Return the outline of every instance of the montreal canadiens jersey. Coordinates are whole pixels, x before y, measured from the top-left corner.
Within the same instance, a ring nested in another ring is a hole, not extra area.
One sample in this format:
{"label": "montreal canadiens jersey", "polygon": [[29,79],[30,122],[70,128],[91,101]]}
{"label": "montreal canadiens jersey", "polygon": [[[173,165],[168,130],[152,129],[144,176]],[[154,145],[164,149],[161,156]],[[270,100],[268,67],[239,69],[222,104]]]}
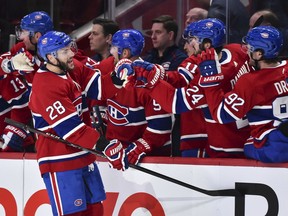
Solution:
{"label": "montreal canadiens jersey", "polygon": [[[114,94],[111,78],[100,77],[99,73],[97,73],[85,66],[77,60],[73,60],[75,67],[72,71],[66,74],[59,75],[49,71],[44,67],[38,70],[34,77],[32,91],[30,98],[29,106],[32,112],[35,128],[47,132],[57,135],[68,141],[90,149],[94,147],[99,137],[99,132],[83,123],[82,118],[82,98],[83,91],[89,97],[96,99],[97,98],[101,99],[102,95],[109,97],[105,92],[111,92]],[[74,148],[46,137],[40,135],[36,143],[37,157],[41,173],[57,171],[61,171],[75,169],[82,167],[91,163],[95,160],[95,156],[83,151]],[[101,86],[106,85],[108,91],[102,91]]]}
{"label": "montreal canadiens jersey", "polygon": [[107,127],[106,136],[109,140],[115,138],[119,140],[126,146],[136,141],[141,138],[143,139],[151,146],[152,150],[157,150],[158,147],[161,147],[170,142],[170,138],[172,125],[172,115],[163,110],[159,104],[149,96],[149,91],[142,88],[135,88],[132,86],[127,86],[121,89],[115,96],[107,100],[107,109],[109,121],[108,120]]}
{"label": "montreal canadiens jersey", "polygon": [[[229,157],[233,156],[238,157],[244,157],[243,150],[244,144],[250,133],[247,120],[241,120],[228,124],[223,125],[216,122],[212,117],[208,108],[203,88],[198,85],[198,81],[200,76],[200,72],[197,66],[199,59],[194,56],[189,56],[181,65],[189,62],[196,65],[191,72],[191,74],[180,74],[176,77],[175,72],[172,77],[168,72],[168,83],[161,80],[151,92],[151,96],[160,104],[161,104],[166,111],[176,113],[182,113],[197,108],[201,108],[204,114],[209,146],[207,150],[210,157]],[[251,68],[248,64],[248,56],[243,53],[239,44],[230,44],[225,46],[222,52],[222,57],[220,61],[222,73],[223,73],[225,78],[220,85],[223,91],[227,92],[232,89],[239,78],[244,74],[249,72]],[[175,89],[169,83],[178,82],[182,79],[190,81],[188,85],[185,87]],[[193,122],[187,122],[187,127],[193,127]]]}
{"label": "montreal canadiens jersey", "polygon": [[288,87],[283,73],[288,70],[287,61],[282,61],[278,66],[266,68],[243,75],[237,82],[233,90],[225,93],[220,87],[214,87],[205,89],[205,92],[207,99],[213,118],[219,122],[224,123],[235,121],[241,118],[245,115],[247,116],[251,130],[251,136],[247,139],[247,143],[253,143],[256,147],[260,147],[264,145],[267,136],[271,131],[276,129],[281,120],[286,120],[288,117]]}
{"label": "montreal canadiens jersey", "polygon": [[[26,124],[31,121],[31,113],[28,107],[29,96],[31,87],[31,83],[33,78],[33,72],[25,75],[25,77],[16,72],[7,74],[3,70],[0,66],[0,115],[1,123],[0,121],[0,135],[7,124],[4,121],[5,117],[10,118],[16,121]],[[8,58],[9,59],[18,52],[25,50],[25,46],[23,42],[21,42],[14,45],[10,51],[5,53],[0,56],[0,65],[2,65],[3,60]],[[35,65],[35,72],[39,67]]]}

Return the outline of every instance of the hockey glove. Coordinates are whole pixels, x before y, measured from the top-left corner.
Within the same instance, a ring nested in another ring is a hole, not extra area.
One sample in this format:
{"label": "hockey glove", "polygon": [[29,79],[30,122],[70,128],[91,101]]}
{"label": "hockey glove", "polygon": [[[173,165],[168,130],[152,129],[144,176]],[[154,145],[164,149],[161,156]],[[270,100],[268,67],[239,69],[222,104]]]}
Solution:
{"label": "hockey glove", "polygon": [[139,163],[140,161],[146,154],[147,153],[151,151],[151,147],[150,146],[144,139],[141,138],[134,142],[127,147],[126,149],[126,153],[128,157],[128,160],[129,164],[135,164],[135,165]]}
{"label": "hockey glove", "polygon": [[199,81],[199,85],[203,87],[207,87],[219,85],[219,83],[224,79],[224,75],[221,72],[221,66],[219,62],[217,53],[216,52],[212,47],[211,49],[207,49],[200,54],[199,57],[201,60],[199,67],[201,75]]}
{"label": "hockey glove", "polygon": [[0,141],[0,147],[1,147],[3,151],[23,151],[24,140],[26,139],[28,135],[32,135],[30,133],[18,128],[11,125],[7,125],[5,128],[1,137],[2,139],[2,141]]}
{"label": "hockey glove", "polygon": [[165,70],[161,65],[155,64],[150,63],[142,60],[136,60],[131,64],[134,70],[135,86],[137,87],[141,87],[152,88],[162,79],[164,79],[165,75]]}
{"label": "hockey glove", "polygon": [[126,85],[129,81],[128,77],[134,73],[131,65],[132,61],[128,59],[122,59],[116,64],[115,69],[116,77],[123,81],[122,87],[123,86],[125,87]]}
{"label": "hockey glove", "polygon": [[96,149],[102,151],[105,156],[107,157],[108,161],[110,167],[115,169],[124,171],[124,170],[128,169],[128,163],[127,156],[121,142],[116,139],[109,141],[103,136],[100,136],[99,140],[98,140],[96,145]]}
{"label": "hockey glove", "polygon": [[1,66],[3,70],[7,73],[14,72],[12,71],[17,71],[22,75],[28,72],[34,71],[34,67],[33,69],[34,63],[34,57],[27,51],[23,52],[21,52],[17,54],[10,59],[4,59]]}

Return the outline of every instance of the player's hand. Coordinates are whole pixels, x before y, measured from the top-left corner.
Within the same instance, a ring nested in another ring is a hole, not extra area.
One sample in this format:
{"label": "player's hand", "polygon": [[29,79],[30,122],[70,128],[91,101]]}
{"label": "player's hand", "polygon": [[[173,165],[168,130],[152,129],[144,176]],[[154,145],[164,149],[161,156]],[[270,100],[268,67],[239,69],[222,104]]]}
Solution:
{"label": "player's hand", "polygon": [[10,70],[11,71],[19,71],[21,74],[26,72],[30,72],[34,70],[33,65],[34,67],[34,57],[27,51],[23,52],[20,52],[14,56],[12,57],[8,63],[8,67]]}
{"label": "player's hand", "polygon": [[128,77],[134,74],[134,73],[133,69],[131,65],[132,61],[129,59],[122,59],[116,64],[115,69],[116,77],[123,81],[123,86],[127,86],[125,85],[130,81]]}
{"label": "player's hand", "polygon": [[128,160],[129,164],[135,164],[135,165],[139,163],[140,161],[146,154],[147,153],[151,151],[151,147],[150,146],[144,139],[140,138],[135,142],[129,145],[126,149],[126,153],[128,157]]}
{"label": "player's hand", "polygon": [[109,142],[109,143],[105,148],[103,152],[103,153],[107,158],[109,162],[109,165],[110,167],[115,169],[124,171],[124,170],[128,169],[128,163],[127,156],[123,147],[122,143],[116,139],[114,139]]}
{"label": "player's hand", "polygon": [[207,49],[197,56],[202,60],[199,64],[199,68],[200,70],[201,76],[199,80],[199,85],[203,87],[207,87],[214,86],[218,85],[224,78],[224,76],[221,72],[221,66],[219,62],[218,56],[216,52],[212,47],[211,49]]}
{"label": "player's hand", "polygon": [[150,63],[142,60],[136,60],[130,65],[132,65],[134,72],[133,77],[134,75],[135,82],[135,86],[137,87],[141,87],[152,88],[162,79],[164,79],[165,75],[165,70],[161,65],[155,64]]}
{"label": "player's hand", "polygon": [[30,133],[11,125],[7,125],[5,128],[1,137],[0,143],[0,147],[1,147],[3,151],[23,151],[23,144],[28,135],[32,135]]}

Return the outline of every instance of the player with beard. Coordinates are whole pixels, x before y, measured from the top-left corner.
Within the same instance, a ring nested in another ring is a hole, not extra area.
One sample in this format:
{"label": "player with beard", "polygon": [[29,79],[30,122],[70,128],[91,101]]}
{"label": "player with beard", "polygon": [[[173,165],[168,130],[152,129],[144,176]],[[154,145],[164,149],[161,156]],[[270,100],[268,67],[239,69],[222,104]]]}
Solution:
{"label": "player with beard", "polygon": [[[51,31],[42,36],[38,42],[38,49],[39,55],[47,62],[35,73],[29,104],[29,108],[31,109],[35,127],[39,130],[57,135],[70,142],[89,149],[96,149],[103,152],[107,156],[110,166],[116,169],[125,170],[128,166],[124,149],[118,140],[114,140],[108,141],[93,128],[89,127],[82,119],[82,91],[85,90],[89,98],[97,98],[108,97],[115,94],[118,89],[114,86],[110,75],[104,76],[100,75],[77,60],[73,58],[77,50],[76,44],[72,41],[70,37],[64,33],[55,31]],[[103,209],[102,202],[105,198],[105,192],[99,171],[95,162],[95,156],[85,151],[71,147],[52,139],[40,135],[36,142],[37,160],[39,164],[40,171],[47,189],[50,201],[52,207],[53,215],[103,215]],[[105,85],[105,89],[101,88]]]}

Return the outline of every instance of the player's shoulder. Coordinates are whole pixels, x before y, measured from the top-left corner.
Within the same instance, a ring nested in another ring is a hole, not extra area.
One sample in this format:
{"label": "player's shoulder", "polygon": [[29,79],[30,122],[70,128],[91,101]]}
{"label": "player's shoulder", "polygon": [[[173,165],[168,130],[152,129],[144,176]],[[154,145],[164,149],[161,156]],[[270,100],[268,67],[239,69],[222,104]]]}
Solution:
{"label": "player's shoulder", "polygon": [[244,62],[248,60],[248,56],[242,48],[241,44],[232,43],[234,44],[229,44],[224,46],[221,52],[222,52],[222,55],[221,64],[224,64],[229,63],[234,61],[238,61],[240,64],[243,60]]}
{"label": "player's shoulder", "polygon": [[61,84],[67,80],[69,80],[68,79],[67,75],[60,75],[49,71],[43,66],[35,73],[33,81],[33,87],[36,86],[43,88],[43,89],[48,87],[49,88],[57,86],[62,86]]}
{"label": "player's shoulder", "polygon": [[21,42],[16,43],[11,49],[11,53],[13,54],[19,52],[21,50],[26,50],[26,48],[24,42],[21,41]]}

